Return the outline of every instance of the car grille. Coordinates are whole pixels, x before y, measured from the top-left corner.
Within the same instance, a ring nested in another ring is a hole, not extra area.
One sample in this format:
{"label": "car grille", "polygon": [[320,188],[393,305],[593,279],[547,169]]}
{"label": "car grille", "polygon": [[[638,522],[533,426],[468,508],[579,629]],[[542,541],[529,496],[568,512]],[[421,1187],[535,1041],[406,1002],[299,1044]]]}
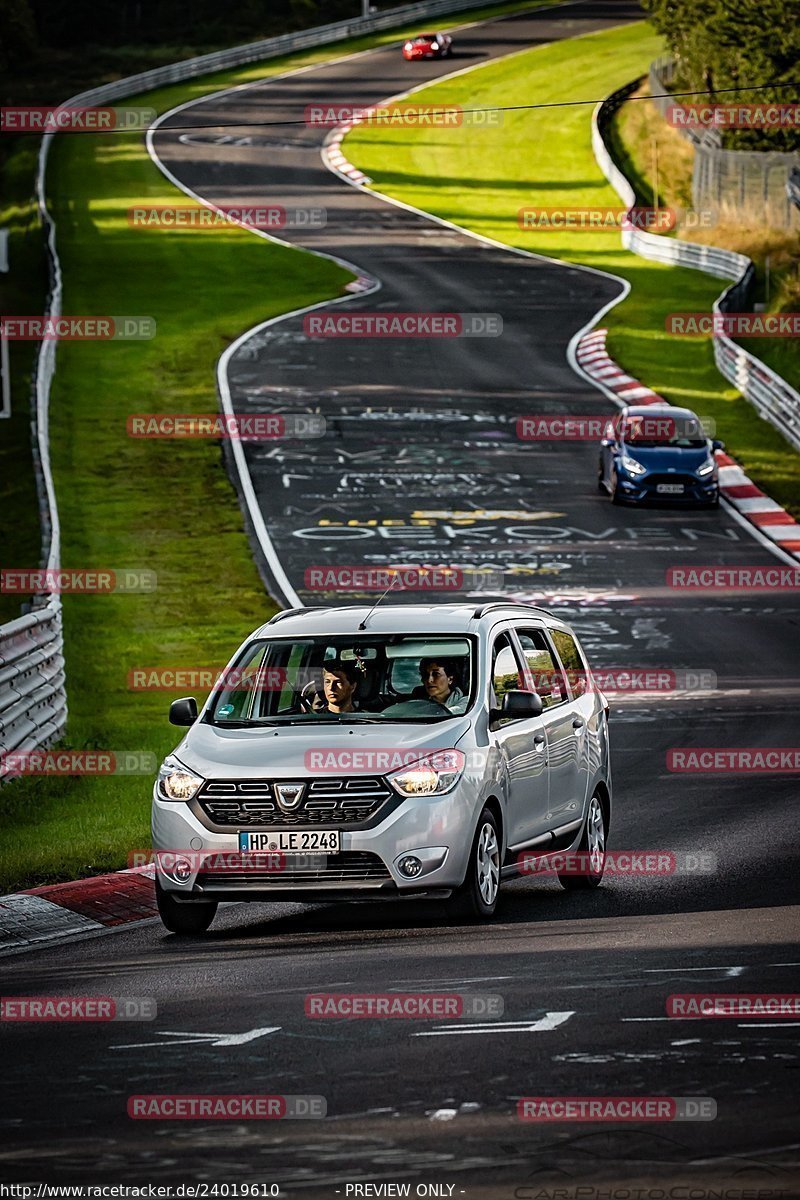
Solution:
{"label": "car grille", "polygon": [[377,855],[362,851],[346,851],[336,855],[327,856],[327,866],[323,868],[291,869],[289,855],[285,870],[260,873],[251,870],[239,872],[232,871],[202,872],[198,875],[196,883],[201,888],[247,887],[254,890],[272,888],[277,890],[305,885],[327,886],[391,881],[391,875],[383,861]]}
{"label": "car grille", "polygon": [[655,489],[659,484],[683,485],[686,490],[694,489],[698,484],[698,480],[695,476],[680,474],[655,474],[648,477],[646,481],[647,486]]}
{"label": "car grille", "polygon": [[298,828],[318,826],[351,827],[373,820],[392,798],[399,799],[381,777],[355,777],[345,778],[319,778],[306,781],[306,789],[300,806],[296,811],[284,812],[277,803],[272,781],[207,781],[199,791],[197,799],[202,812],[218,829]]}

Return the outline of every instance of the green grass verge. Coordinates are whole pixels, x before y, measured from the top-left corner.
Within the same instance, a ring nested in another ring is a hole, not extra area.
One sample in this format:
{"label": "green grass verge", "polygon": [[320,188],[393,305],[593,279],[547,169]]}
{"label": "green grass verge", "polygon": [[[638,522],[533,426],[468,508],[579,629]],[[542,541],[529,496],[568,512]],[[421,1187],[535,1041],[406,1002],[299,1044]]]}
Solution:
{"label": "green grass verge", "polygon": [[[61,343],[51,406],[51,447],[62,528],[62,566],[155,570],[159,587],[155,594],[65,597],[65,646],[70,715],[65,746],[168,753],[179,737],[165,719],[171,694],[128,691],[128,671],[137,666],[221,666],[250,629],[276,611],[260,582],[243,529],[240,510],[216,443],[130,440],[126,434],[126,417],[135,412],[216,412],[215,362],[238,334],[267,317],[340,294],[351,275],[328,260],[264,241],[241,229],[178,232],[129,229],[125,213],[133,203],[175,203],[179,196],[149,160],[141,136],[93,136],[59,138],[51,153],[48,182],[65,282],[64,313],[144,314],[156,318],[158,334],[151,342]],[[0,790],[0,892],[120,868],[134,849],[149,845],[150,777],[117,775],[101,778],[20,779]],[[160,112],[214,91],[399,39],[397,30],[160,89],[137,99]],[[21,405],[15,474],[21,477],[13,509],[28,534],[10,529],[3,561],[22,566],[38,566],[38,527],[31,521],[31,473],[23,469],[26,413]],[[14,312],[41,312],[40,240],[30,239],[31,276],[19,272],[21,261],[14,250]],[[20,175],[20,228],[32,217],[26,206],[34,163],[22,163],[22,144],[3,167]],[[465,14],[465,21],[536,6],[512,2]]]}
{"label": "green grass verge", "polygon": [[[607,315],[610,353],[629,371],[674,403],[687,405],[715,422],[718,433],[752,478],[778,501],[800,516],[800,457],[719,374],[714,366],[710,339],[676,338],[665,333],[665,319],[671,311],[709,311],[720,290],[719,282],[696,271],[647,262],[622,249],[618,232],[519,228],[518,211],[523,207],[618,207],[619,200],[598,169],[591,150],[590,105],[576,107],[505,112],[501,129],[435,128],[410,138],[399,129],[362,124],[345,139],[348,158],[372,178],[376,189],[475,231],[524,249],[614,272],[632,283],[631,296]],[[600,98],[644,72],[664,47],[646,24],[640,23],[524,51],[414,94],[422,102],[475,107]]]}

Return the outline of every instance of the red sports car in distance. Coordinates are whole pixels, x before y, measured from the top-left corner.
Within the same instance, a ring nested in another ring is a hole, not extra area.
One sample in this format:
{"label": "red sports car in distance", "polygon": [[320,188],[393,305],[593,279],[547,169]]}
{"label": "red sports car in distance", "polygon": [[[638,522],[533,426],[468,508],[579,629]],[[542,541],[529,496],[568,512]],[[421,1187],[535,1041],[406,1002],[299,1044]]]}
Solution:
{"label": "red sports car in distance", "polygon": [[452,39],[449,34],[437,33],[431,34],[422,34],[410,39],[404,43],[402,51],[404,58],[409,61],[417,59],[438,58],[452,57]]}

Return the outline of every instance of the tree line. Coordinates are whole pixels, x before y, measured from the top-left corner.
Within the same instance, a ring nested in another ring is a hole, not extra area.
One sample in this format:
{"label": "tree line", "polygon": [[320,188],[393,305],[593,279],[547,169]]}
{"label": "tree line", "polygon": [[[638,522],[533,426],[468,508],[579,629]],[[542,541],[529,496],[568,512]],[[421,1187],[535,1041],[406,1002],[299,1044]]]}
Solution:
{"label": "tree line", "polygon": [[[711,102],[744,104],[793,105],[797,114],[795,125],[733,129],[723,132],[723,143],[727,148],[792,151],[800,150],[800,0],[641,0],[656,30],[663,36],[678,68],[672,91],[707,91]],[[687,103],[705,99],[699,96],[685,98]]]}
{"label": "tree line", "polygon": [[[212,49],[362,15],[361,0],[237,0],[237,4],[221,4],[216,0],[99,0],[0,0],[0,67],[16,66],[20,55],[35,57],[38,52],[53,49],[141,46],[170,45]],[[377,7],[391,7],[397,0],[377,0]]]}

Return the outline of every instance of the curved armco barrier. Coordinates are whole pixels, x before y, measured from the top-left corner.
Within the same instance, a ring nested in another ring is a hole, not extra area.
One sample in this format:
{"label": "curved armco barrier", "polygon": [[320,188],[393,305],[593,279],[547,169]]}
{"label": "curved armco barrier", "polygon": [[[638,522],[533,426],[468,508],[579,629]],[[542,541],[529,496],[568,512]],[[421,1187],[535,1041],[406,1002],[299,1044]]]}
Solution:
{"label": "curved armco barrier", "polygon": [[[781,377],[722,333],[713,334],[715,361],[722,374],[753,402],[762,417],[770,420],[792,443],[800,447],[800,397]],[[665,237],[630,227],[622,230],[623,245],[646,259],[692,267],[713,276],[734,281],[715,302],[714,312],[730,311],[746,295],[755,267],[747,256],[709,246]],[[756,486],[729,455],[718,453],[721,494],[737,513],[791,563],[800,558],[800,527],[789,513]],[[610,357],[605,348],[606,330],[596,328],[580,337],[574,348],[576,364],[618,404],[664,402],[662,397],[629,376]],[[636,80],[608,96],[593,112],[592,139],[596,162],[629,209],[637,204],[634,189],[613,160],[603,137],[610,117],[639,84]]]}
{"label": "curved armco barrier", "polygon": [[[771,422],[795,448],[800,449],[800,394],[774,371],[722,332],[714,332],[713,339],[715,362],[722,375],[737,388],[756,409],[761,417]],[[714,314],[741,310],[752,283],[754,265],[747,256],[715,247],[663,236],[634,227],[622,230],[622,244],[645,259],[695,268],[717,277],[733,281],[713,305]],[[604,135],[613,114],[638,86],[640,81],[636,80],[608,96],[594,111],[592,122],[592,141],[596,162],[628,208],[636,205],[635,193],[630,183],[614,162],[606,144]]]}

